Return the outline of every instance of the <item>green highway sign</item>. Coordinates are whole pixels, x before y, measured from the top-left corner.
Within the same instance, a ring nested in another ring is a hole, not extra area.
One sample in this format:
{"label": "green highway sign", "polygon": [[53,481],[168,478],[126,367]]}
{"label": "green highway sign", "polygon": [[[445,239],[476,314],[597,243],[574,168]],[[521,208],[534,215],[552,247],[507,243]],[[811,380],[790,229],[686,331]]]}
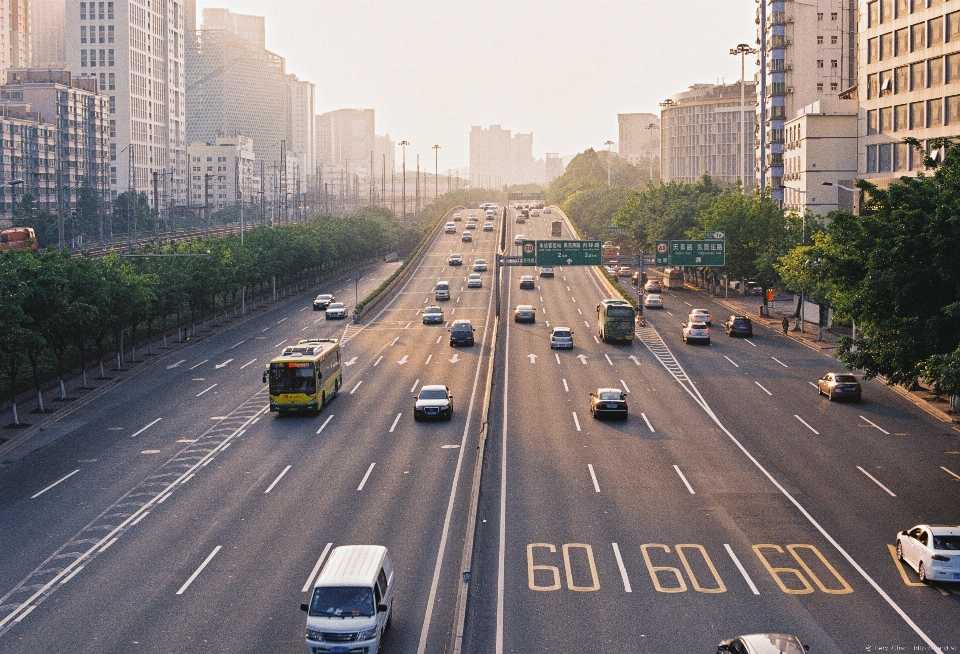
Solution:
{"label": "green highway sign", "polygon": [[536,245],[537,241],[533,240],[524,240],[521,247],[521,265],[528,266],[533,266],[537,265],[536,254]]}
{"label": "green highway sign", "polygon": [[656,241],[655,265],[658,267],[664,267],[669,266],[669,241]]}
{"label": "green highway sign", "polygon": [[[592,266],[601,265],[601,248],[602,242],[598,240],[536,240],[535,245],[535,260],[537,266],[561,266],[565,265],[580,266]],[[526,257],[526,241],[524,247],[524,256]]]}
{"label": "green highway sign", "polygon": [[[674,266],[725,266],[725,242],[721,240],[671,240],[669,244],[669,265]],[[658,266],[660,259],[660,250],[658,246]]]}

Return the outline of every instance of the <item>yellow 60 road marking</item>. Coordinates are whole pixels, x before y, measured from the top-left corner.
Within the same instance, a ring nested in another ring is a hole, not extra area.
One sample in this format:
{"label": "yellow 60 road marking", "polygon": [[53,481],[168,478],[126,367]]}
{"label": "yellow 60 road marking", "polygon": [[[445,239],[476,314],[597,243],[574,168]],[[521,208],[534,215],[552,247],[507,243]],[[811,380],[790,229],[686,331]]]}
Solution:
{"label": "yellow 60 road marking", "polygon": [[[819,551],[815,546],[804,544],[791,544],[786,547],[793,557],[822,592],[830,594],[842,594],[853,593],[852,589]],[[765,549],[772,550],[778,553],[783,553],[783,548],[774,544],[758,544],[753,546],[753,550],[779,586],[783,592],[790,594],[807,594],[815,592],[813,588],[801,572],[795,568],[779,567],[773,567],[761,551]],[[841,584],[841,589],[828,589],[799,555],[798,550],[810,550]],[[780,575],[793,574],[802,585],[802,588],[789,588]]]}
{"label": "yellow 60 road marking", "polygon": [[[567,587],[570,591],[585,592],[595,591],[600,589],[599,579],[592,548],[589,544],[576,543],[562,544],[563,557]],[[544,543],[532,543],[527,545],[528,579],[528,585],[531,590],[540,591],[550,591],[559,590],[561,586],[559,569],[555,566],[540,564],[534,564],[534,548],[545,548],[551,553],[556,553],[555,545]],[[573,572],[570,555],[571,549],[581,549],[585,552],[589,567],[591,584],[587,586],[579,586],[574,583]],[[538,585],[535,576],[537,570],[545,570],[551,573],[552,582],[548,585]]]}

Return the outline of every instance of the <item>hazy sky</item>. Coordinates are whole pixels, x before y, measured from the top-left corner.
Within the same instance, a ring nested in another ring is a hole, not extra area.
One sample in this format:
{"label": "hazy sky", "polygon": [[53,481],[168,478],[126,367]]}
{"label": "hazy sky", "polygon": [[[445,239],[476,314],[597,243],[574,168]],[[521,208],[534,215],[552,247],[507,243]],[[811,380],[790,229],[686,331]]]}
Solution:
{"label": "hazy sky", "polygon": [[[470,126],[500,125],[514,133],[532,133],[535,158],[554,151],[565,157],[618,138],[617,113],[659,112],[659,102],[695,83],[736,82],[740,77],[740,58],[728,52],[739,43],[755,43],[755,0],[198,0],[198,26],[205,7],[225,7],[236,13],[266,16],[266,47],[286,59],[287,72],[317,84],[316,113],[345,108],[373,108],[376,112],[376,133],[407,141],[407,165],[411,168],[418,153],[425,168],[434,168],[433,144],[440,144],[439,170],[468,166]],[[753,77],[755,58],[747,56],[747,80]]]}

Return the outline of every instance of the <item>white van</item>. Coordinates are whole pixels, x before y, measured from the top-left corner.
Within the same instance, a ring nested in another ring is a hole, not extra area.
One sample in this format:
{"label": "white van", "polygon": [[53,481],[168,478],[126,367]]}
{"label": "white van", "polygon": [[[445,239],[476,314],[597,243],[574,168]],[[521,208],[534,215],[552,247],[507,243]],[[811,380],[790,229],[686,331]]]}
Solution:
{"label": "white van", "polygon": [[310,603],[301,604],[301,610],[307,612],[306,648],[308,654],[332,654],[340,652],[362,652],[372,654],[379,652],[382,634],[389,627],[394,593],[394,569],[386,547],[371,545],[353,545],[335,548],[318,576]]}

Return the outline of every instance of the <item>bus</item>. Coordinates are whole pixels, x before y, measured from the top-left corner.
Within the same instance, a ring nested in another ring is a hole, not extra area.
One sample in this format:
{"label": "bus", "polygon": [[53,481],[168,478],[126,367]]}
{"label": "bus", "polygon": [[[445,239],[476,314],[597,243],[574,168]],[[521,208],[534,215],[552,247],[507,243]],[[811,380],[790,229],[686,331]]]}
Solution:
{"label": "bus", "polygon": [[598,331],[601,339],[605,342],[624,342],[631,344],[634,338],[636,312],[633,306],[624,299],[603,299],[597,306],[598,322]]}
{"label": "bus", "polygon": [[680,268],[666,268],[664,271],[664,287],[671,289],[683,289],[683,274]]}
{"label": "bus", "polygon": [[263,373],[263,383],[269,383],[269,397],[270,411],[282,413],[295,411],[318,413],[338,392],[342,384],[342,373],[340,344],[338,339],[306,339],[298,341],[297,345],[284,348],[279,356],[270,361],[268,367]]}
{"label": "bus", "polygon": [[0,251],[5,250],[38,250],[35,232],[32,228],[26,227],[8,228],[0,231]]}
{"label": "bus", "polygon": [[614,264],[618,262],[620,254],[620,247],[609,241],[602,243],[601,250],[601,261],[603,265]]}

